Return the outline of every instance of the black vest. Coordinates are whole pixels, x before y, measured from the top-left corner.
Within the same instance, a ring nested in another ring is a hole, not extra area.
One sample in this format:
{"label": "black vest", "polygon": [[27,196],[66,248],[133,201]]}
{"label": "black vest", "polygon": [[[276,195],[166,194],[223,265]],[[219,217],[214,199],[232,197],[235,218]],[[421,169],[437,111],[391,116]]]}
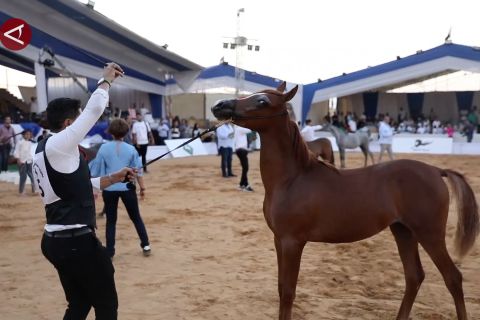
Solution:
{"label": "black vest", "polygon": [[[51,166],[45,154],[45,145],[48,140],[48,138],[39,142],[35,152],[37,154],[43,152],[43,156],[45,164],[46,173],[53,191],[60,199],[54,202],[45,205],[47,224],[58,224],[63,225],[84,224],[91,227],[96,227],[95,204],[89,169],[86,161],[80,154],[80,161],[78,169],[71,173],[67,174],[55,171]],[[43,191],[40,184],[39,186],[42,197]]]}

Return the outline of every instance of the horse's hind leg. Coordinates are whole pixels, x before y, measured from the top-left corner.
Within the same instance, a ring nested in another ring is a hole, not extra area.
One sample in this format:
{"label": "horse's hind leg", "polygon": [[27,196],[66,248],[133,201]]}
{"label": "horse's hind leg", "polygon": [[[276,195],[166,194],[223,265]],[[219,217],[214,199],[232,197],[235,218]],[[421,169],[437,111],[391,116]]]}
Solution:
{"label": "horse's hind leg", "polygon": [[375,164],[373,153],[370,151],[369,147],[367,147],[367,151],[371,159],[372,165]]}
{"label": "horse's hind leg", "polygon": [[364,147],[366,146],[361,145],[363,146],[360,146],[360,148],[362,152],[364,155],[364,167],[368,166],[367,165],[368,155],[368,150]]}
{"label": "horse's hind leg", "polygon": [[300,266],[301,256],[306,242],[299,241],[292,239],[280,239],[281,253],[280,260],[281,258],[281,265],[279,277],[280,277],[279,284],[281,295],[280,300],[279,320],[290,320],[292,315],[292,310]]}
{"label": "horse's hind leg", "polygon": [[397,316],[397,320],[409,319],[409,315],[420,286],[424,279],[425,275],[421,263],[418,250],[418,243],[410,229],[399,223],[394,223],[390,228],[395,238],[403,266],[404,270],[406,287],[402,303]]}
{"label": "horse's hind leg", "polygon": [[445,242],[445,234],[437,233],[429,233],[420,238],[419,236],[419,241],[422,246],[429,255],[441,273],[447,287],[454,299],[456,310],[458,320],[466,320],[467,316],[462,285],[462,275],[453,262],[447,250]]}
{"label": "horse's hind leg", "polygon": [[339,152],[340,158],[341,168],[345,168],[345,149],[343,149],[339,148]]}

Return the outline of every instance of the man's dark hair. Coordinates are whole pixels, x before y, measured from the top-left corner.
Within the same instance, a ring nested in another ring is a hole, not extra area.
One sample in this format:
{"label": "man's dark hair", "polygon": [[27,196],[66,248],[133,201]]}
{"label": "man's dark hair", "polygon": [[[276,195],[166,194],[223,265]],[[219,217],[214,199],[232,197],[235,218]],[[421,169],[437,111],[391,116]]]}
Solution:
{"label": "man's dark hair", "polygon": [[49,102],[46,110],[47,112],[47,120],[49,127],[52,131],[59,131],[62,127],[65,120],[69,118],[73,120],[79,115],[80,100],[67,98],[58,98]]}
{"label": "man's dark hair", "polygon": [[305,122],[307,125],[311,123],[311,119],[307,119]]}

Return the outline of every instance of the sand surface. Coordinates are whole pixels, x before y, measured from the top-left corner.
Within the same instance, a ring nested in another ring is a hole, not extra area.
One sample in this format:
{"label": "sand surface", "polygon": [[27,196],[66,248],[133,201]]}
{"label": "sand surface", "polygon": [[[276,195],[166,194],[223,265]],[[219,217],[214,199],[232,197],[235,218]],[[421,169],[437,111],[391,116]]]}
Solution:
{"label": "sand surface", "polygon": [[[116,281],[119,298],[119,319],[189,319],[276,319],[278,310],[276,254],[274,250],[273,237],[263,218],[262,205],[264,192],[259,170],[259,152],[250,154],[250,178],[254,193],[237,191],[238,178],[226,179],[220,177],[219,158],[214,156],[167,160],[154,163],[146,177],[147,199],[141,203],[141,211],[152,243],[152,256],[142,257],[137,235],[122,205],[119,212],[116,253],[114,260]],[[392,234],[387,230],[369,239],[351,244],[332,245],[319,243],[308,243],[304,251],[294,309],[294,319],[395,319],[403,294],[405,278]],[[7,320],[61,319],[66,305],[63,292],[55,270],[41,254],[40,243],[45,214],[38,196],[18,197],[16,185],[0,182],[0,319]],[[446,288],[440,275],[428,256],[421,249],[421,258],[426,274],[411,315],[412,319],[456,319],[453,301]],[[459,267],[463,274],[465,298],[470,319],[480,319],[480,240]],[[444,168],[451,168],[466,174],[480,202],[480,162],[478,157],[458,156],[396,155],[400,158],[416,159]],[[450,212],[448,230],[448,244],[451,249],[456,216],[453,206]],[[358,153],[348,153],[347,167],[361,167],[363,161]],[[98,237],[104,242],[105,219],[98,218]],[[234,172],[240,174],[239,161],[234,158]],[[102,206],[101,200],[97,200],[97,208]],[[92,310],[88,319],[94,319]]]}

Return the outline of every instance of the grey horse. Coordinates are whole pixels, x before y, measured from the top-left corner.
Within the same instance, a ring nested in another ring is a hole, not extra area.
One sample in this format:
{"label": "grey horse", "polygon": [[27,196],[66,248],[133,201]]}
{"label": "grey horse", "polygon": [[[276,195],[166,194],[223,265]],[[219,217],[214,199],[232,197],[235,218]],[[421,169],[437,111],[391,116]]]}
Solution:
{"label": "grey horse", "polygon": [[358,130],[354,133],[346,133],[342,130],[328,123],[324,124],[322,130],[331,132],[335,139],[338,147],[340,156],[341,168],[345,168],[345,149],[354,149],[360,147],[364,155],[365,159],[364,166],[367,166],[367,159],[369,154],[373,165],[374,163],[374,158],[372,153],[369,148],[370,134],[370,130],[366,127]]}

